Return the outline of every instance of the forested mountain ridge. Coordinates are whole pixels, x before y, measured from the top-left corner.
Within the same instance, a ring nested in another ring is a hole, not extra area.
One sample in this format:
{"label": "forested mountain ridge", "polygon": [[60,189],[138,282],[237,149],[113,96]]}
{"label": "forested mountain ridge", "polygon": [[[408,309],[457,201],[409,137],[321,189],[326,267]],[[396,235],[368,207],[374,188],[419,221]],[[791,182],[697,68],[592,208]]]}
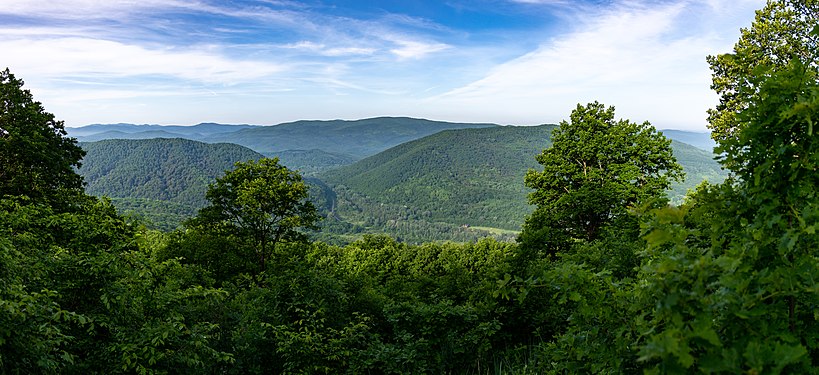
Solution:
{"label": "forested mountain ridge", "polygon": [[[450,130],[400,145],[351,165],[321,174],[320,178],[342,190],[349,190],[373,200],[379,205],[405,206],[421,213],[419,219],[434,222],[444,222],[454,225],[484,226],[513,230],[518,230],[522,218],[529,210],[526,200],[527,189],[523,186],[523,177],[526,171],[537,166],[534,155],[549,145],[549,135],[556,125],[544,125],[535,127],[501,127],[477,129]],[[339,208],[342,216],[361,214],[346,210],[342,203]],[[350,202],[349,208],[362,205]],[[354,196],[341,194],[342,199]]]}
{"label": "forested mountain ridge", "polygon": [[[370,230],[381,231],[407,239],[414,238],[409,233],[396,231],[403,226],[426,227],[430,225],[448,225],[452,231],[463,226],[512,231],[519,230],[525,216],[533,210],[526,200],[531,190],[524,185],[524,176],[529,169],[541,169],[534,156],[551,145],[550,134],[558,125],[543,125],[531,127],[516,127],[512,126],[476,129],[449,130],[400,145],[345,167],[323,173],[317,176],[333,187],[338,198],[334,213],[339,217],[357,223]],[[704,180],[717,183],[725,179],[725,173],[713,158],[713,154],[684,143],[672,141],[672,150],[687,174],[686,181],[672,185],[669,195],[674,202],[681,202],[687,191]],[[422,236],[414,241],[429,240]]]}
{"label": "forested mountain ridge", "polygon": [[[86,190],[89,194],[114,198],[115,204],[122,209],[131,210],[150,216],[168,214],[177,221],[194,213],[206,203],[204,193],[214,178],[233,168],[234,162],[260,159],[264,156],[240,145],[231,144],[210,144],[184,139],[169,139],[127,140],[108,140],[79,144],[87,152],[78,171],[86,181]],[[159,205],[150,201],[170,202],[170,205]],[[170,212],[156,212],[163,209]]]}
{"label": "forested mountain ridge", "polygon": [[[519,230],[523,217],[533,209],[527,202],[529,190],[522,182],[527,170],[539,167],[534,156],[550,145],[550,134],[556,124],[530,127],[499,126],[480,128],[447,130],[397,146],[348,166],[354,159],[319,150],[280,152],[282,163],[296,170],[311,165],[334,165],[341,168],[316,175],[318,179],[310,179],[321,208],[330,218],[322,223],[326,240],[335,235],[347,236],[355,233],[389,233],[411,242],[434,240],[466,240],[490,234],[479,229],[493,230],[496,236],[506,237]],[[229,144],[210,144],[180,139],[155,139],[151,140],[111,140],[82,144],[88,153],[79,172],[85,177],[89,194],[110,196],[120,209],[145,217],[161,228],[173,228],[204,205],[204,192],[208,184],[236,161],[259,159],[262,155],[241,146]],[[670,194],[678,201],[691,188],[704,179],[719,181],[724,177],[710,153],[678,142],[673,142],[675,153],[689,175],[686,183],[676,185]],[[321,171],[318,167],[307,172]]]}
{"label": "forested mountain ridge", "polygon": [[[279,157],[285,165],[309,175],[347,165],[395,146],[445,130],[496,127],[500,125],[485,123],[454,123],[402,117],[378,117],[351,121],[343,120],[313,121],[306,120],[267,126],[251,125],[231,125],[204,123],[193,126],[179,126],[116,124],[97,124],[67,129],[70,136],[77,137],[79,141],[88,142],[109,139],[183,138],[210,143],[232,143],[242,145],[270,157]],[[707,133],[667,130],[666,137],[687,143],[710,152],[713,142]]]}
{"label": "forested mountain ridge", "polygon": [[356,161],[402,143],[429,135],[443,130],[467,128],[494,127],[499,125],[474,123],[456,123],[401,117],[379,117],[351,121],[341,120],[314,121],[305,120],[268,126],[248,125],[229,125],[210,123],[188,126],[137,125],[129,124],[97,124],[75,128],[68,128],[69,135],[81,141],[96,141],[106,139],[182,138],[211,143],[232,143],[244,146],[270,157],[279,157],[288,167],[301,170],[305,175],[350,164]]}

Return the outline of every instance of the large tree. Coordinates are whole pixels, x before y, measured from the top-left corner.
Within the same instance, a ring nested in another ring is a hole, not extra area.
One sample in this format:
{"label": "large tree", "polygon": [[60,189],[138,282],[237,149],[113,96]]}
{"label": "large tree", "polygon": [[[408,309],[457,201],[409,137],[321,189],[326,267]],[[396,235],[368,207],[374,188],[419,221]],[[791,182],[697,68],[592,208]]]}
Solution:
{"label": "large tree", "polygon": [[[749,28],[742,29],[740,38],[734,47],[733,52],[706,57],[713,73],[711,87],[720,97],[720,101],[716,108],[709,110],[709,126],[712,131],[712,137],[719,142],[736,136],[742,124],[736,118],[738,113],[748,108],[759,88],[759,80],[754,78],[759,76],[765,71],[775,71],[786,67],[792,59],[800,59],[808,70],[817,71],[819,65],[811,59],[819,45],[819,0],[780,0],[769,1],[765,7],[757,12],[755,20]],[[722,145],[723,148],[732,146]]]}
{"label": "large tree", "polygon": [[563,121],[552,135],[552,146],[537,156],[537,160],[543,167],[542,171],[529,170],[525,178],[526,185],[535,190],[530,196],[530,203],[538,206],[526,221],[519,239],[524,246],[549,253],[560,251],[560,247],[576,239],[591,241],[597,238],[605,226],[628,214],[629,209],[657,198],[663,197],[671,182],[682,177],[682,168],[677,164],[668,140],[647,122],[639,124],[624,120],[615,120],[614,108],[593,101],[585,106],[580,105],[570,114],[570,122]]}
{"label": "large tree", "polygon": [[819,246],[819,173],[819,143],[815,134],[819,108],[819,2],[808,0],[769,1],[749,29],[744,30],[732,53],[711,57],[715,89],[721,96],[720,106],[711,112],[711,124],[724,167],[731,171],[731,177],[722,185],[702,187],[680,210],[661,210],[647,223],[649,246],[647,254],[655,259],[643,269],[647,279],[643,289],[652,298],[649,325],[642,330],[651,333],[641,351],[642,359],[666,372],[783,373],[815,373],[819,362],[819,328],[815,313],[819,307],[819,289],[815,280],[819,265],[816,250]]}
{"label": "large tree", "polygon": [[276,245],[282,241],[304,240],[305,236],[301,229],[313,228],[319,217],[313,204],[308,199],[308,188],[299,174],[280,164],[278,158],[264,158],[258,161],[236,162],[234,170],[228,172],[209,187],[206,197],[210,202],[209,206],[202,209],[190,225],[219,230],[249,243],[255,251],[258,272],[264,271]]}
{"label": "large tree", "polygon": [[67,189],[81,191],[83,184],[82,177],[76,173],[74,168],[80,166],[80,161],[85,154],[73,138],[67,138],[63,122],[55,120],[55,116],[45,111],[41,103],[34,100],[30,91],[22,88],[24,82],[6,70],[0,71],[0,195],[27,196],[33,199],[59,203],[60,199],[56,192]]}

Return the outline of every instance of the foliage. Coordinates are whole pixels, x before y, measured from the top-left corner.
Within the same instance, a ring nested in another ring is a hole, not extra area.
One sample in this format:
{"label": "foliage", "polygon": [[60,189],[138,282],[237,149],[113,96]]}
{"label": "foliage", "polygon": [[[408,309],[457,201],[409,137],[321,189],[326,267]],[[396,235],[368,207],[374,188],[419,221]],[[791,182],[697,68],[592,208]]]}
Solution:
{"label": "foliage", "polygon": [[299,230],[313,228],[319,217],[313,204],[308,199],[308,188],[299,174],[279,164],[278,159],[264,158],[258,161],[236,162],[234,171],[229,171],[209,186],[206,196],[211,204],[202,209],[196,217],[190,221],[189,226],[232,235],[248,243],[254,250],[257,263],[256,273],[265,272],[266,263],[278,243],[284,241],[303,241],[307,237]]}
{"label": "foliage", "polygon": [[570,115],[571,122],[564,121],[552,134],[552,145],[536,157],[544,169],[539,172],[530,169],[525,178],[527,186],[535,190],[529,196],[530,203],[538,206],[527,219],[519,239],[524,247],[552,254],[559,252],[574,239],[589,241],[597,239],[606,226],[628,215],[629,210],[662,198],[673,180],[680,180],[683,170],[676,162],[670,146],[671,141],[665,138],[646,122],[638,125],[627,120],[615,120],[613,107],[605,108],[602,104],[596,102],[583,106],[579,105]]}
{"label": "foliage", "polygon": [[757,12],[755,20],[749,28],[741,30],[741,36],[731,53],[709,56],[707,59],[713,73],[711,87],[720,97],[720,101],[716,108],[709,110],[709,126],[716,141],[723,142],[735,137],[742,125],[735,116],[749,107],[761,82],[757,78],[762,72],[758,68],[782,67],[788,65],[792,59],[799,59],[805,63],[807,69],[815,72],[819,67],[814,59],[818,39],[816,33],[819,22],[819,2],[812,0],[778,0],[768,2],[766,6]]}
{"label": "foliage", "polygon": [[76,145],[76,140],[64,137],[66,133],[62,121],[56,121],[54,115],[45,111],[41,103],[34,100],[30,91],[22,88],[24,82],[5,69],[0,74],[0,197],[7,195],[15,196],[24,195],[37,200],[53,203],[61,202],[61,197],[58,191],[69,190],[76,192],[82,188],[83,179],[74,172],[74,167],[79,167],[80,161],[84,154],[83,150]]}
{"label": "foliage", "polygon": [[144,225],[148,228],[169,232],[182,226],[183,222],[196,215],[197,208],[184,204],[167,201],[142,198],[110,198],[112,203],[117,209],[119,213],[131,221],[140,223]]}
{"label": "foliage", "polygon": [[[812,135],[813,120],[819,115],[819,84],[816,73],[797,59],[784,67],[770,67],[768,71],[753,78],[758,89],[748,107],[737,114],[738,127],[734,137],[719,142],[725,153],[725,163],[736,177],[735,182],[700,191],[694,203],[701,208],[687,212],[662,214],[651,228],[652,248],[667,249],[669,259],[677,259],[673,267],[666,261],[655,270],[657,282],[648,285],[650,292],[666,295],[667,305],[659,305],[651,324],[657,328],[642,350],[642,358],[655,361],[657,370],[695,368],[713,371],[734,371],[738,369],[756,373],[811,372],[817,364],[819,330],[813,313],[819,306],[819,290],[813,276],[819,265],[813,250],[819,245],[819,237],[814,228],[819,217],[817,213],[816,169],[819,146]],[[703,236],[696,227],[689,229],[681,225],[683,220],[702,220],[712,226],[703,240],[689,241],[690,237]],[[702,217],[702,208],[708,209],[708,216]]]}

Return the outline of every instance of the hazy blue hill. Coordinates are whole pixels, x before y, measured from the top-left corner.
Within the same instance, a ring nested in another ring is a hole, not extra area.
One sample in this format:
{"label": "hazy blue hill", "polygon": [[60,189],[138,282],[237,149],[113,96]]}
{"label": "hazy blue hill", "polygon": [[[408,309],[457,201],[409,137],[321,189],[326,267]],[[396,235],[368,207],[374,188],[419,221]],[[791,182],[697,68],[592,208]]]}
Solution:
{"label": "hazy blue hill", "polygon": [[[254,125],[232,125],[212,123],[203,123],[191,126],[169,125],[151,125],[147,124],[139,125],[133,124],[120,123],[116,124],[93,124],[81,127],[66,128],[68,135],[82,141],[88,140],[121,139],[146,139],[151,138],[150,134],[157,132],[164,132],[182,138],[197,140],[220,133],[228,133],[254,127]],[[127,134],[132,134],[135,136],[124,136]],[[142,136],[136,136],[136,134],[142,134]]]}
{"label": "hazy blue hill", "polygon": [[340,120],[322,121],[303,121],[246,129],[233,133],[219,134],[206,138],[206,142],[226,142],[239,144],[268,155],[287,150],[321,150],[327,153],[361,159],[400,144],[445,130],[452,129],[494,127],[499,126],[494,124],[476,124],[443,122],[401,117],[381,117],[351,121]]}
{"label": "hazy blue hill", "polygon": [[129,132],[115,131],[109,131],[81,136],[76,136],[77,140],[81,142],[92,142],[111,139],[142,139],[165,138],[183,138],[190,137],[190,135],[186,135],[179,133],[175,133],[164,130],[148,130],[150,131],[137,132],[133,133]]}
{"label": "hazy blue hill", "polygon": [[[232,144],[210,144],[182,139],[152,139],[148,140],[108,140],[79,144],[87,153],[78,172],[84,176],[87,185],[86,189],[89,194],[114,198],[141,199],[170,202],[190,208],[189,211],[174,206],[174,212],[193,212],[204,205],[207,186],[216,177],[223,175],[224,171],[232,168],[235,161],[258,160],[262,155],[244,147]],[[138,207],[162,208],[143,202],[136,206],[134,201],[130,201],[128,208],[138,212]]]}
{"label": "hazy blue hill", "polygon": [[678,130],[666,129],[661,132],[668,138],[688,144],[711,153],[716,145],[716,142],[711,138],[710,133],[702,132],[695,132]]}
{"label": "hazy blue hill", "polygon": [[[517,230],[525,217],[532,209],[527,203],[528,190],[522,181],[527,170],[541,168],[533,157],[551,144],[550,135],[555,125],[544,125],[536,127],[501,127],[444,131],[424,138],[403,144],[348,166],[319,175],[335,189],[338,197],[337,214],[344,219],[387,229],[398,221],[422,221]],[[715,181],[721,180],[724,175],[710,153],[676,141],[671,144],[689,177],[685,183],[677,185],[670,194],[677,202],[691,188],[705,178]],[[365,215],[375,215],[376,219],[367,219]]]}

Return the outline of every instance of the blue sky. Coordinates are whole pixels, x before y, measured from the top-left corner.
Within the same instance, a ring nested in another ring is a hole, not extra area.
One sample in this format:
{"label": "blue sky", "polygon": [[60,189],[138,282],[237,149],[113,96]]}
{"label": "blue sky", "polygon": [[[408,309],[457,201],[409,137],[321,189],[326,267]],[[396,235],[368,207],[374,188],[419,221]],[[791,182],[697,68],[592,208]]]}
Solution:
{"label": "blue sky", "polygon": [[271,124],[302,119],[355,119],[378,116],[410,116],[437,120],[525,125],[556,123],[567,117],[576,104],[597,100],[616,107],[618,116],[639,122],[649,121],[659,128],[705,130],[705,111],[717,102],[709,88],[710,72],[704,58],[708,55],[729,52],[739,36],[739,28],[750,26],[755,10],[764,6],[764,0],[444,0],[440,1],[152,0],[0,0],[0,68],[7,66],[45,106],[68,126],[121,122],[189,125],[204,122]]}

